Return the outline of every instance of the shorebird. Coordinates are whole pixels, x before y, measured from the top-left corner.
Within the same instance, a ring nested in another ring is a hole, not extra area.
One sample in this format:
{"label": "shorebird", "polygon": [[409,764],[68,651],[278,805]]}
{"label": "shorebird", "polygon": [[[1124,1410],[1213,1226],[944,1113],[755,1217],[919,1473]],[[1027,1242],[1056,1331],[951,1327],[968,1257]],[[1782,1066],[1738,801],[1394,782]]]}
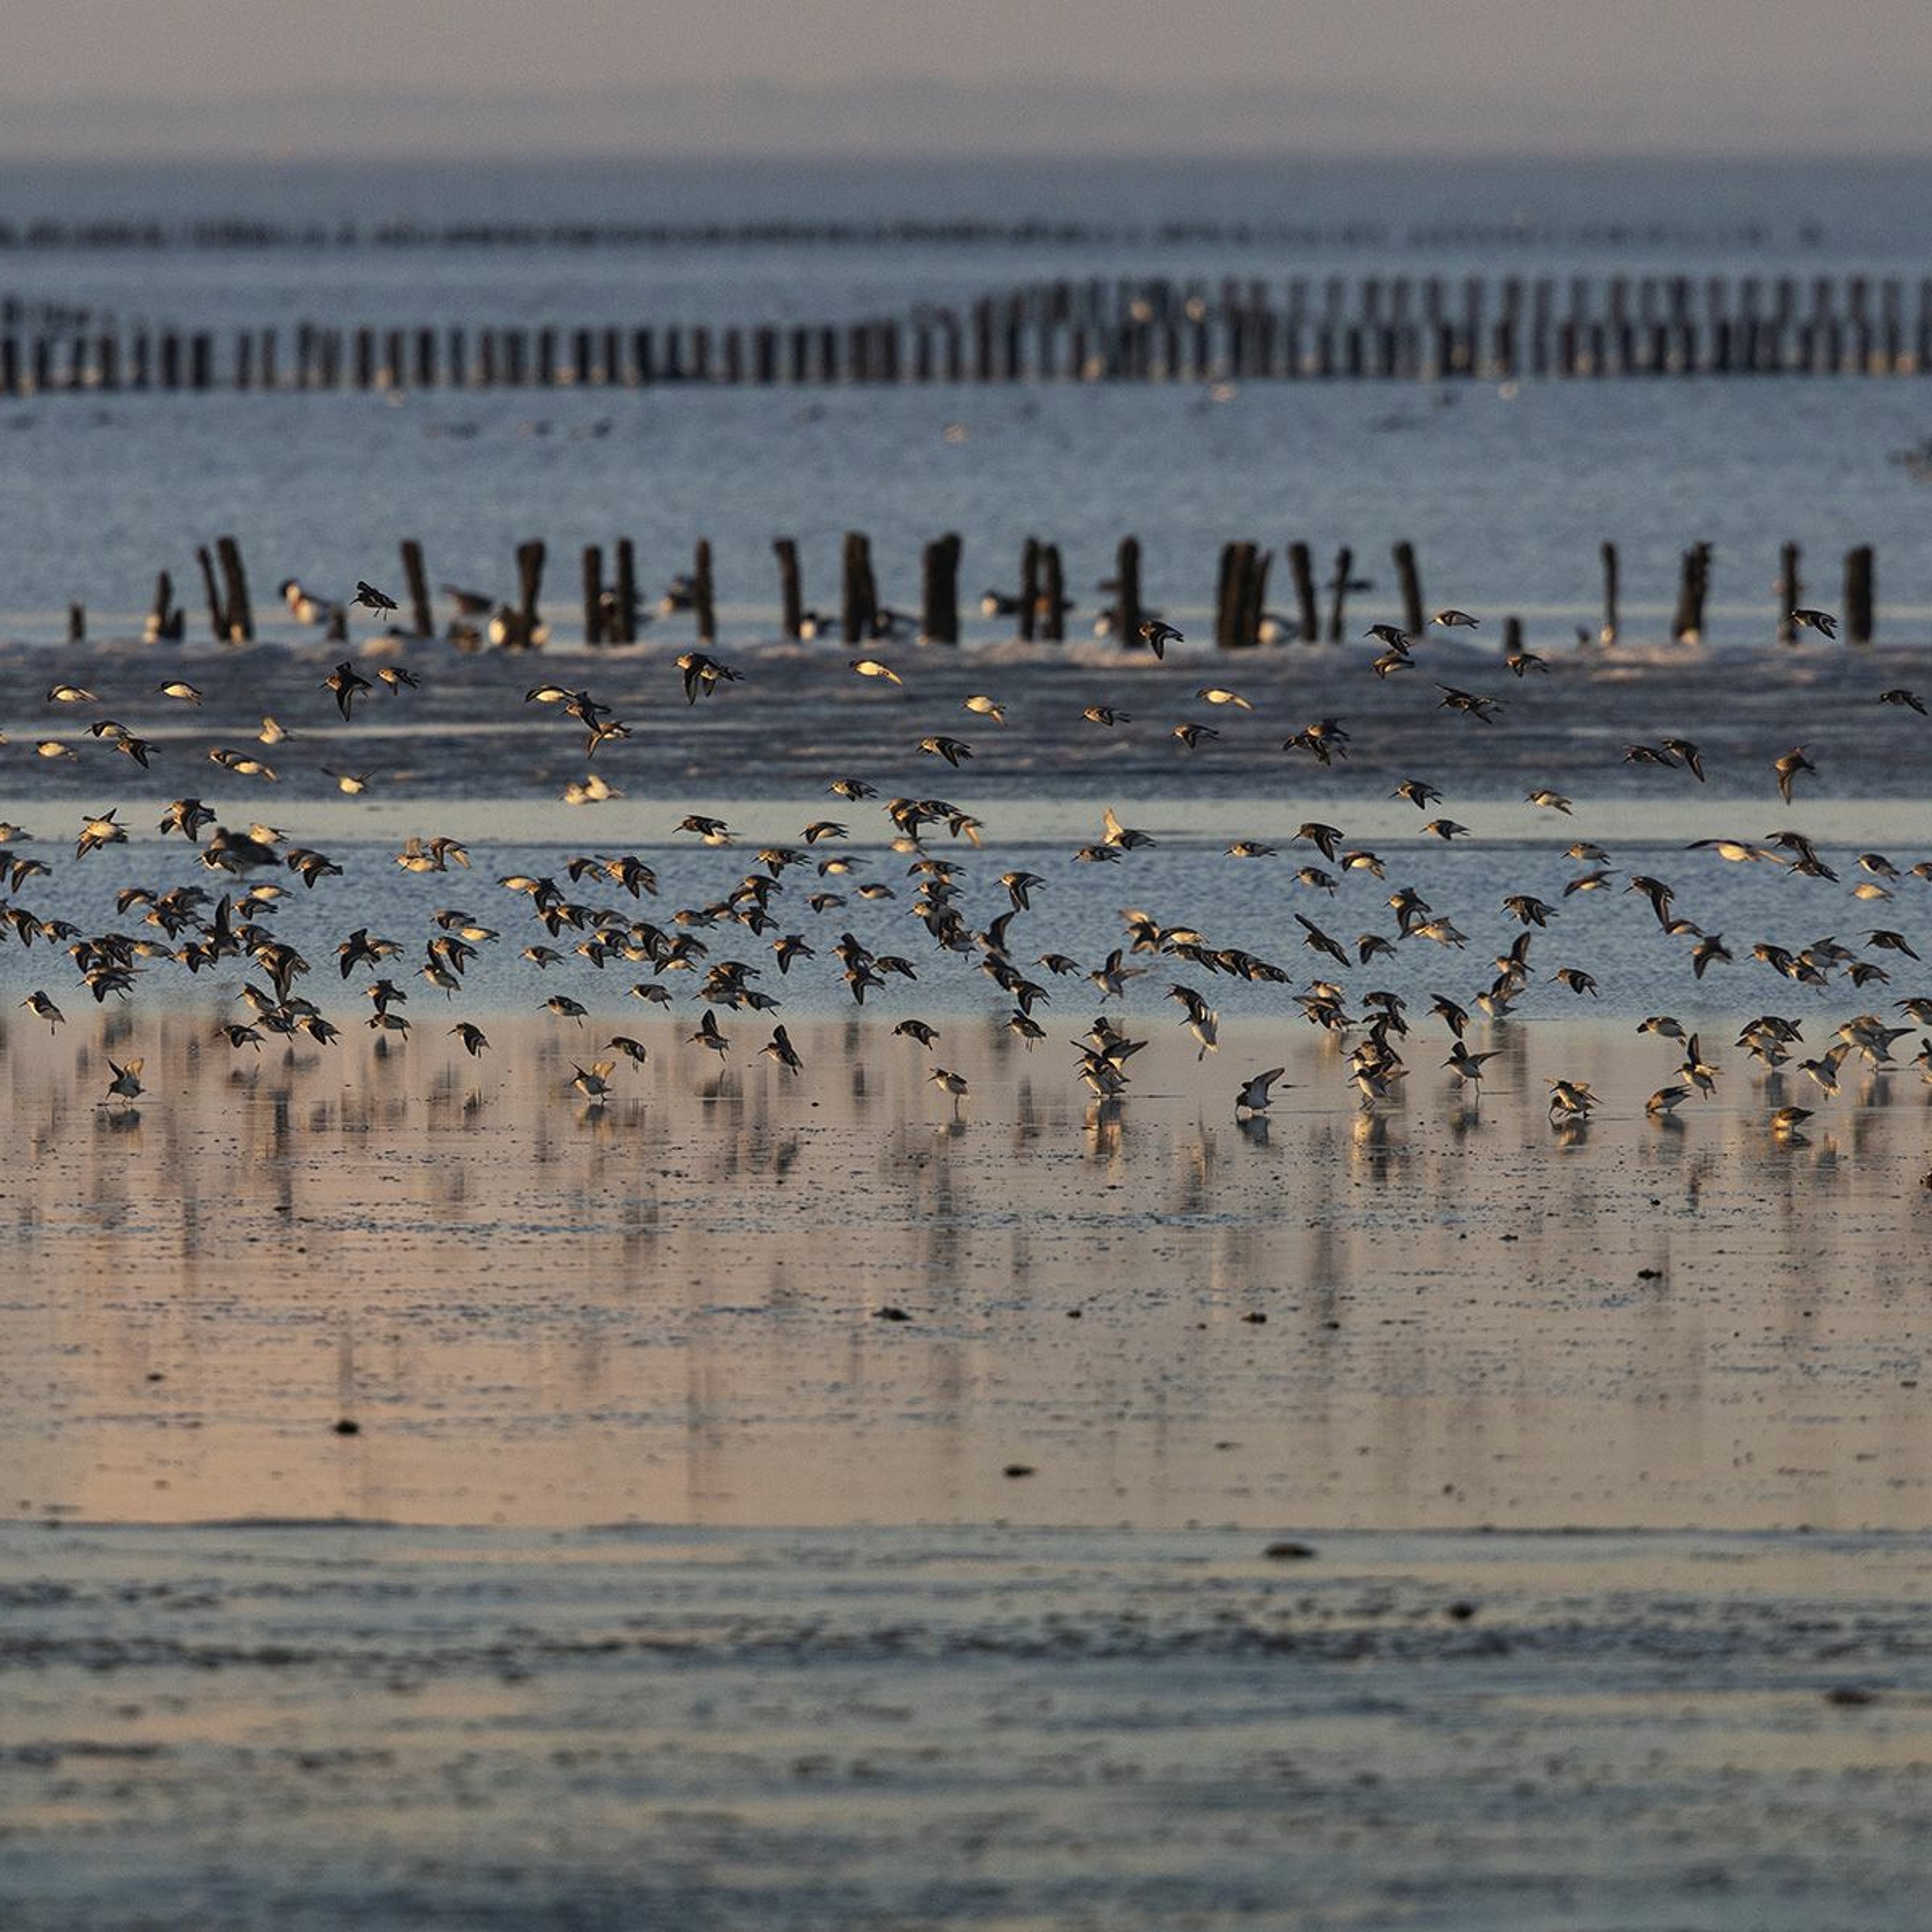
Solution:
{"label": "shorebird", "polygon": [[1827,639],[1836,639],[1838,620],[1834,614],[1814,608],[1794,608],[1789,612],[1790,621],[1798,628],[1815,629]]}
{"label": "shorebird", "polygon": [[20,1003],[37,1016],[49,1022],[51,1032],[64,1022],[66,1016],[44,990],[36,988]]}
{"label": "shorebird", "polygon": [[339,711],[345,721],[350,720],[354,697],[372,689],[373,686],[356,671],[352,662],[345,660],[338,664],[322,685],[334,694]]}
{"label": "shorebird", "polygon": [[145,1092],[140,1076],[146,1061],[141,1057],[133,1058],[124,1066],[108,1058],[108,1064],[113,1076],[106,1090],[109,1099],[118,1099],[131,1105]]}
{"label": "shorebird", "polygon": [[970,1086],[965,1076],[935,1066],[926,1076],[928,1081],[952,1097],[954,1116],[958,1116],[961,1100],[968,1094]]}
{"label": "shorebird", "polygon": [[1651,1095],[1646,1103],[1646,1115],[1675,1120],[1677,1108],[1690,1097],[1691,1089],[1684,1085],[1670,1084],[1660,1088]]}
{"label": "shorebird", "polygon": [[1147,619],[1139,625],[1139,634],[1159,660],[1164,658],[1165,648],[1168,643],[1184,641],[1182,633],[1173,626],[1158,619]]}
{"label": "shorebird", "polygon": [[1429,620],[1432,625],[1445,628],[1477,627],[1480,620],[1466,611],[1451,607],[1438,611]]}
{"label": "shorebird", "polygon": [[1799,772],[1808,772],[1816,775],[1816,769],[1804,754],[1804,747],[1800,745],[1775,760],[1773,768],[1780,796],[1787,804],[1792,801],[1793,782]]}
{"label": "shorebird", "polygon": [[573,1064],[573,1078],[568,1084],[593,1104],[600,1102],[610,1094],[610,1078],[616,1068],[614,1060],[598,1060],[587,1070]]}
{"label": "shorebird", "polygon": [[775,1026],[771,1040],[759,1050],[761,1054],[772,1058],[795,1076],[802,1071],[802,1060],[794,1048],[783,1024]]}
{"label": "shorebird", "polygon": [[1270,1088],[1284,1075],[1285,1068],[1276,1067],[1251,1076],[1238,1090],[1234,1104],[1237,1115],[1266,1114],[1271,1104]]}
{"label": "shorebird", "polygon": [[395,601],[365,581],[358,580],[355,596],[350,600],[352,607],[365,608],[376,614],[396,611],[398,607]]}
{"label": "shorebird", "polygon": [[1910,709],[1921,716],[1928,716],[1927,705],[1922,698],[1910,689],[1900,687],[1889,689],[1880,693],[1878,701],[1882,704]]}
{"label": "shorebird", "polygon": [[478,1058],[490,1045],[482,1029],[473,1023],[466,1021],[458,1022],[449,1029],[450,1034],[459,1039],[465,1051],[472,1058]]}

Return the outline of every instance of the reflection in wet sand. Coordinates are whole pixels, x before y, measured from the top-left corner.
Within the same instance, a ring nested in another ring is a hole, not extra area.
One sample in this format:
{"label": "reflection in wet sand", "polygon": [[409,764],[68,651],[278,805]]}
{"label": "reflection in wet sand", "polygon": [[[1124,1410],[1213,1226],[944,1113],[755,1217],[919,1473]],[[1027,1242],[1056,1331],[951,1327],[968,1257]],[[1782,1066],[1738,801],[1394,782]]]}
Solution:
{"label": "reflection in wet sand", "polygon": [[[792,1023],[804,1076],[759,1058],[718,1066],[674,1025],[638,1026],[650,1056],[588,1105],[569,1086],[600,1034],[565,1023],[492,1018],[482,1060],[435,1035],[235,1053],[200,1016],[118,1014],[50,1034],[16,1016],[4,1031],[4,1098],[20,1160],[4,1184],[8,1350],[0,1370],[0,1449],[18,1511],[138,1520],[273,1515],[568,1525],[622,1519],[731,1523],[986,1520],[1335,1524],[1923,1525],[1931,1461],[1921,1385],[1926,1090],[1903,1072],[1822,1108],[1802,1134],[1772,1134],[1768,1094],[1737,1078],[1670,1124],[1643,1114],[1664,1048],[1610,1028],[1500,1029],[1480,1102],[1421,1057],[1402,1104],[1364,1112],[1341,1055],[1318,1036],[1235,1025],[1203,1065],[1184,1031],[1156,1028],[1125,1099],[1092,1102],[1051,1044],[1029,1052],[994,1022],[950,1022],[937,1050],[969,1078],[958,1114],[926,1078],[934,1057],[867,1018]],[[1233,1092],[1256,1067],[1286,1066],[1271,1116],[1237,1122]],[[1551,1127],[1548,1084],[1583,1079],[1604,1100],[1590,1121]],[[96,1104],[130,1053],[143,1055],[147,1094],[133,1110]]]}

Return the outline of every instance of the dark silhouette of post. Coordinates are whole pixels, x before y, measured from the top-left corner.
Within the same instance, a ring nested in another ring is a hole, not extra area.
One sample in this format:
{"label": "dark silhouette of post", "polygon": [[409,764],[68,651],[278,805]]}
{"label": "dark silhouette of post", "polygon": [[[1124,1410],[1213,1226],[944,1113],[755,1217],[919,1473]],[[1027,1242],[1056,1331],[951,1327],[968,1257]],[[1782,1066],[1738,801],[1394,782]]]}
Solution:
{"label": "dark silhouette of post", "polygon": [[922,562],[922,609],[920,635],[924,642],[956,645],[960,640],[960,620],[958,595],[958,575],[962,543],[958,534],[949,532],[925,545]]}
{"label": "dark silhouette of post", "polygon": [[1678,598],[1673,621],[1673,636],[1678,642],[1693,644],[1700,641],[1703,634],[1711,554],[1711,544],[1701,540],[1682,554]]}
{"label": "dark silhouette of post", "polygon": [[548,549],[542,539],[531,539],[519,545],[515,554],[519,584],[519,601],[510,640],[517,648],[535,648],[541,623],[538,604]]}
{"label": "dark silhouette of post", "polygon": [[1049,543],[1041,547],[1041,637],[1046,641],[1064,641],[1066,635],[1066,617],[1068,608],[1060,550],[1057,543]]}
{"label": "dark silhouette of post", "polygon": [[1598,634],[1598,641],[1606,646],[1616,644],[1619,633],[1618,591],[1619,588],[1619,562],[1617,547],[1614,542],[1606,540],[1600,545],[1603,580],[1603,617]]}
{"label": "dark silhouette of post", "polygon": [[1320,639],[1320,623],[1318,597],[1311,551],[1307,544],[1295,541],[1288,546],[1288,557],[1297,601],[1300,641],[1312,644]]}
{"label": "dark silhouette of post", "polygon": [[1843,610],[1846,641],[1856,645],[1870,644],[1875,634],[1875,554],[1872,545],[1859,545],[1846,552],[1844,560]]}
{"label": "dark silhouette of post", "polygon": [[1117,553],[1115,602],[1120,636],[1128,649],[1141,647],[1140,628],[1144,620],[1141,588],[1141,548],[1138,538],[1130,534],[1120,540]]}
{"label": "dark silhouette of post", "polygon": [[1402,626],[1412,637],[1422,634],[1426,618],[1418,563],[1413,545],[1406,541],[1396,542],[1393,548],[1392,556],[1402,600]]}
{"label": "dark silhouette of post", "polygon": [[412,634],[424,638],[434,635],[434,618],[421,544],[415,539],[403,539],[400,546],[401,566],[410,605]]}
{"label": "dark silhouette of post", "polygon": [[803,612],[799,550],[795,538],[780,536],[773,542],[779,578],[781,598],[781,629],[782,638],[792,641],[800,640],[802,634]]}
{"label": "dark silhouette of post", "polygon": [[638,597],[636,574],[634,544],[627,538],[617,540],[615,554],[615,584],[612,613],[614,641],[624,644],[635,643],[638,633]]}
{"label": "dark silhouette of post", "polygon": [[1036,635],[1040,590],[1040,546],[1036,538],[1028,536],[1022,548],[1021,585],[1017,616],[1018,638],[1031,641]]}
{"label": "dark silhouette of post", "polygon": [[581,572],[584,641],[590,645],[598,645],[609,641],[603,577],[603,553],[601,545],[584,545],[581,558]]}
{"label": "dark silhouette of post", "polygon": [[217,584],[212,556],[206,546],[197,546],[196,554],[209,611],[211,635],[216,642],[227,641],[226,619],[221,594]]}
{"label": "dark silhouette of post", "polygon": [[1791,614],[1803,602],[1803,586],[1800,571],[1800,548],[1796,542],[1788,542],[1781,545],[1780,571],[1775,592],[1777,599],[1776,639],[1780,644],[1792,645],[1796,642],[1797,627]]}
{"label": "dark silhouette of post", "polygon": [[693,577],[693,602],[698,642],[707,647],[716,643],[717,636],[712,549],[708,540],[700,539],[695,546]]}
{"label": "dark silhouette of post", "polygon": [[844,538],[842,556],[842,635],[845,644],[854,644],[875,635],[878,611],[876,586],[871,562],[869,539],[861,532],[848,532]]}
{"label": "dark silhouette of post", "polygon": [[1353,560],[1352,550],[1346,546],[1337,550],[1334,578],[1330,587],[1331,599],[1328,633],[1330,642],[1341,642],[1344,634],[1346,600],[1351,585]]}
{"label": "dark silhouette of post", "polygon": [[232,536],[224,536],[218,538],[217,549],[224,589],[222,621],[224,634],[229,641],[241,642],[254,641],[255,634],[246,576],[238,542]]}

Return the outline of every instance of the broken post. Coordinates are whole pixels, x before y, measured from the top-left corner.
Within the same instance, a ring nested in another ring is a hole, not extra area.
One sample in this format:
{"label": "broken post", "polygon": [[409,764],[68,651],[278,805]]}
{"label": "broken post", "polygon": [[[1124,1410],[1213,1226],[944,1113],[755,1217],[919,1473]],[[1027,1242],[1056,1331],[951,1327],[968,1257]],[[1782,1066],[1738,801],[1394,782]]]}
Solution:
{"label": "broken post", "polygon": [[245,573],[238,545],[232,536],[218,537],[216,548],[225,589],[224,604],[224,633],[228,641],[253,642],[255,634]]}
{"label": "broken post", "polygon": [[542,539],[532,539],[518,545],[515,555],[520,590],[519,602],[509,641],[519,649],[536,648],[541,625],[538,602],[547,550]]}
{"label": "broken post", "polygon": [[616,544],[615,583],[612,617],[614,642],[628,644],[636,642],[638,604],[635,568],[634,544],[630,538],[620,538]]}
{"label": "broken post", "polygon": [[1613,542],[1604,541],[1600,546],[1603,577],[1604,616],[1598,634],[1599,642],[1606,646],[1612,646],[1618,641],[1619,623],[1618,604],[1619,566],[1618,548]]}
{"label": "broken post", "polygon": [[1022,577],[1017,616],[1018,638],[1031,641],[1036,634],[1040,593],[1040,547],[1037,540],[1030,536],[1024,542],[1022,560]]}
{"label": "broken post", "polygon": [[1340,642],[1344,636],[1346,598],[1351,584],[1352,566],[1352,550],[1346,546],[1337,550],[1332,589],[1328,635],[1330,642]]}

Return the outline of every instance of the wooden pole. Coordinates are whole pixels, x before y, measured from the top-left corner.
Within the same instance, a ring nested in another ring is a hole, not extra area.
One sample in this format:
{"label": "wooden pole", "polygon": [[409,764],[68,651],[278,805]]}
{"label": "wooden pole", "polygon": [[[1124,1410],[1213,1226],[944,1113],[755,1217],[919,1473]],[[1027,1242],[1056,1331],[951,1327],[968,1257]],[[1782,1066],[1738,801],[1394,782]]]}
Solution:
{"label": "wooden pole", "polygon": [[172,581],[170,573],[164,570],[158,574],[154,599],[144,630],[148,641],[178,641],[184,634],[184,613],[174,603]]}
{"label": "wooden pole", "polygon": [[1328,634],[1330,642],[1340,642],[1344,636],[1345,605],[1352,575],[1353,560],[1352,550],[1346,545],[1337,550],[1332,586]]}
{"label": "wooden pole", "polygon": [[1022,559],[1022,579],[1017,615],[1018,638],[1031,641],[1036,634],[1040,584],[1040,546],[1036,538],[1029,536],[1024,543]]}
{"label": "wooden pole", "polygon": [[1043,545],[1041,554],[1042,572],[1042,637],[1047,641],[1065,641],[1068,602],[1065,593],[1061,552],[1057,542]]}
{"label": "wooden pole", "polygon": [[627,644],[637,641],[638,602],[634,542],[627,538],[618,539],[616,547],[614,608],[615,640]]}
{"label": "wooden pole", "polygon": [[1288,556],[1296,596],[1300,641],[1311,644],[1318,640],[1321,634],[1318,604],[1311,551],[1306,543],[1295,542],[1288,545]]}
{"label": "wooden pole", "polygon": [[699,540],[694,550],[693,600],[698,640],[700,646],[708,646],[716,644],[717,636],[712,550],[709,540]]}
{"label": "wooden pole", "polygon": [[1618,642],[1619,625],[1618,608],[1619,563],[1617,545],[1607,539],[1600,544],[1603,579],[1604,615],[1598,635],[1600,643],[1607,646]]}
{"label": "wooden pole", "polygon": [[1678,643],[1694,644],[1700,641],[1703,633],[1705,607],[1708,590],[1710,545],[1700,541],[1682,554],[1678,599],[1673,622],[1673,635]]}
{"label": "wooden pole", "polygon": [[519,545],[515,554],[519,582],[520,598],[513,641],[518,648],[536,648],[541,621],[538,613],[538,598],[547,553],[545,545],[541,539],[532,539]]}
{"label": "wooden pole", "polygon": [[921,638],[926,641],[956,646],[961,638],[958,596],[958,572],[962,542],[957,534],[948,532],[926,545],[922,556]]}
{"label": "wooden pole", "polygon": [[1426,620],[1418,569],[1414,546],[1406,541],[1394,544],[1392,555],[1400,584],[1403,607],[1403,627],[1412,638],[1421,636]]}
{"label": "wooden pole", "polygon": [[1846,641],[1856,645],[1869,645],[1875,633],[1875,554],[1872,546],[1859,545],[1846,552],[1845,558],[1843,604]]}
{"label": "wooden pole", "polygon": [[1141,548],[1138,538],[1130,534],[1120,540],[1117,553],[1115,602],[1120,640],[1125,648],[1137,650],[1142,646],[1139,627],[1144,620],[1141,586]]}
{"label": "wooden pole", "polygon": [[84,604],[78,601],[70,601],[68,610],[67,640],[70,645],[84,645],[86,638],[86,619]]}
{"label": "wooden pole", "polygon": [[609,640],[607,634],[607,614],[604,600],[603,553],[600,545],[586,544],[580,553],[584,640],[586,645],[598,645]]}
{"label": "wooden pole", "polygon": [[224,602],[224,632],[228,640],[237,642],[254,641],[255,634],[247,580],[238,542],[231,535],[219,537],[216,547],[226,591]]}
{"label": "wooden pole", "polygon": [[869,542],[862,532],[848,532],[844,538],[842,554],[842,635],[846,644],[856,644],[874,635],[878,611],[876,589],[871,564]]}
{"label": "wooden pole", "polygon": [[1796,542],[1787,542],[1781,546],[1780,572],[1775,592],[1777,599],[1776,636],[1778,643],[1788,646],[1796,643],[1797,628],[1790,613],[1802,604],[1804,591],[1800,572],[1800,548]]}
{"label": "wooden pole", "polygon": [[1215,602],[1214,638],[1216,650],[1225,651],[1233,647],[1237,576],[1239,568],[1239,544],[1232,541],[1223,543],[1218,557]]}
{"label": "wooden pole", "polygon": [[416,539],[403,539],[400,545],[401,566],[410,603],[412,635],[427,638],[434,635],[435,626],[422,548]]}
{"label": "wooden pole", "polygon": [[788,640],[797,641],[802,635],[802,599],[799,551],[796,540],[788,536],[774,539],[773,548],[776,557],[780,581],[782,635]]}
{"label": "wooden pole", "polygon": [[196,554],[209,610],[211,634],[215,642],[227,641],[226,620],[221,595],[217,584],[213,559],[206,546],[198,546]]}

